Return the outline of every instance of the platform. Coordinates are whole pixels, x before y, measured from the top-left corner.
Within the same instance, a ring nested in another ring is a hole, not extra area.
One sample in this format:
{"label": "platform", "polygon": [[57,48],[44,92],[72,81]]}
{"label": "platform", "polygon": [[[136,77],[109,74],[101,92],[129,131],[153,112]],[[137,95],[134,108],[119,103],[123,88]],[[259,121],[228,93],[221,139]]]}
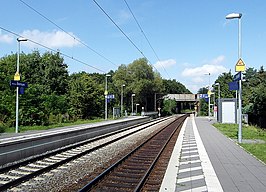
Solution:
{"label": "platform", "polygon": [[211,191],[218,192],[222,191],[229,192],[257,192],[266,191],[266,165],[248,153],[236,143],[219,132],[216,128],[211,125],[212,122],[205,118],[192,116],[187,119],[182,128],[170,160],[160,191],[165,192],[173,192],[182,191],[190,192]]}

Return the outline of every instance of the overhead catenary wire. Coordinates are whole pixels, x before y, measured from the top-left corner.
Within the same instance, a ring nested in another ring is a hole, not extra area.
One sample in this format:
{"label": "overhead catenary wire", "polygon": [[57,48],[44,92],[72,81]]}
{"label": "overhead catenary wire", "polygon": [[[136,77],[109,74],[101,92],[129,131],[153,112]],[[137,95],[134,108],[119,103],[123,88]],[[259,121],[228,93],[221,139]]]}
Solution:
{"label": "overhead catenary wire", "polygon": [[[105,73],[106,73],[106,72],[89,64],[74,57],[58,51],[58,50],[53,49],[47,46],[41,44],[35,41],[28,38],[27,39],[28,41],[40,46],[44,48],[53,52],[58,53],[63,56],[67,58],[72,59],[74,61],[78,62],[94,69],[100,72]],[[4,31],[12,34],[18,37],[22,37],[22,36],[12,31],[7,29],[0,26],[0,29]]]}
{"label": "overhead catenary wire", "polygon": [[77,41],[93,52],[105,60],[114,65],[117,67],[119,66],[113,62],[109,59],[107,58],[103,55],[89,46],[84,42],[79,39],[70,33],[65,30],[57,24],[43,14],[41,13],[37,10],[25,2],[26,1],[20,0],[20,2],[27,6],[29,8],[42,17],[46,20],[53,24],[54,25],[65,33],[71,37],[75,40]]}
{"label": "overhead catenary wire", "polygon": [[155,51],[155,50],[151,44],[149,40],[143,30],[141,26],[137,20],[134,14],[126,0],[124,0],[125,3],[133,17],[141,32],[149,45],[155,55],[158,60],[160,64],[163,68],[165,72],[168,76],[170,79],[170,77],[164,66],[161,64],[161,60],[159,59],[158,55]]}
{"label": "overhead catenary wire", "polygon": [[[140,53],[146,60],[147,58],[147,60],[151,65],[151,63],[148,58],[144,55],[143,51],[139,50],[141,49],[139,48],[138,47],[130,38],[116,23],[108,14],[100,5],[96,0],[93,0],[93,1],[98,7],[108,18],[118,29],[128,40]],[[158,71],[154,65],[151,66],[154,67],[156,71]]]}

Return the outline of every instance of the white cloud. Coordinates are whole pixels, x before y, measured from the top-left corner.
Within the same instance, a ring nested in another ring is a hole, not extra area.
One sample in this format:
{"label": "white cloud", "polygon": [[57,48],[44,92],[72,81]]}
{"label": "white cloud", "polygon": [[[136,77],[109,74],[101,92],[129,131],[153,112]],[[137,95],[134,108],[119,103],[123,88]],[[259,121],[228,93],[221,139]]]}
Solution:
{"label": "white cloud", "polygon": [[206,64],[203,65],[203,66],[192,68],[185,68],[182,73],[182,76],[187,77],[192,77],[194,81],[194,82],[198,82],[202,81],[199,79],[206,74],[211,73],[209,74],[214,75],[222,73],[228,71],[221,63],[225,60],[225,57],[223,56],[218,56],[218,57],[212,60]]}
{"label": "white cloud", "polygon": [[154,66],[158,69],[163,68],[168,68],[176,64],[176,61],[173,59],[170,59],[162,61],[157,61]]}
{"label": "white cloud", "polygon": [[210,64],[214,65],[218,65],[222,63],[225,59],[225,56],[221,55],[222,56],[219,56],[211,61]]}
{"label": "white cloud", "polygon": [[5,34],[2,34],[2,32],[0,29],[0,42],[9,43],[11,43],[13,41],[13,37],[9,35]]}
{"label": "white cloud", "polygon": [[206,74],[210,73],[211,74],[217,74],[222,73],[227,71],[227,70],[224,66],[220,65],[214,65],[206,64],[200,67],[192,68],[185,68],[182,73],[182,76],[187,77],[192,77],[197,78],[205,75]]}
{"label": "white cloud", "polygon": [[[203,65],[202,66],[194,67],[187,67],[182,71],[181,75],[188,80],[188,89],[194,93],[196,93],[199,89],[200,87],[204,87],[207,83],[208,85],[208,79],[209,77],[211,81],[215,79],[220,74],[228,71],[228,69],[221,64],[224,62],[225,58],[224,56],[219,56],[209,61],[205,61]],[[210,72],[210,77],[206,76],[206,74],[209,74]]]}
{"label": "white cloud", "polygon": [[[74,38],[70,36],[75,36],[72,32],[68,32],[70,35],[62,31],[58,31],[56,30],[49,32],[43,32],[36,29],[34,30],[27,30],[22,32],[21,36],[22,36],[36,42],[41,44],[50,48],[57,48],[68,47],[72,47],[76,46],[80,44],[79,41],[76,40],[79,38]],[[27,42],[27,45],[31,47],[37,47],[39,46],[35,44],[30,42]]]}

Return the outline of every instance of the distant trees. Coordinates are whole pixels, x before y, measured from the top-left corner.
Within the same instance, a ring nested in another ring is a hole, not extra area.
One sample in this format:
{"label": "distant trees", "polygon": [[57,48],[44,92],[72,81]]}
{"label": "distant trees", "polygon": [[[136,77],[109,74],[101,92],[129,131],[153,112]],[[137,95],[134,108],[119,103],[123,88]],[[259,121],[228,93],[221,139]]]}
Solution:
{"label": "distant trees", "polygon": [[[124,109],[128,109],[131,110],[131,102],[130,100],[133,93],[135,94],[134,102],[139,104],[145,108],[145,111],[149,111],[153,110],[154,98],[154,93],[161,93],[164,89],[163,83],[162,79],[158,73],[153,72],[152,66],[148,64],[147,60],[143,58],[136,60],[132,63],[127,66],[122,64],[115,73],[113,77],[113,81],[119,91],[124,83],[125,86],[124,91],[124,95],[126,99],[126,105]],[[120,90],[118,96],[119,96],[121,92]]]}
{"label": "distant trees", "polygon": [[[262,66],[258,71],[253,68],[248,68],[244,74],[244,80],[242,83],[242,114],[248,114],[250,123],[257,125],[263,128],[266,128],[266,90],[266,72]],[[224,73],[219,76],[215,82],[220,84],[220,88],[221,98],[235,98],[236,94],[235,91],[229,91],[228,83],[233,81],[233,76],[230,71],[229,73]],[[203,114],[206,114],[207,109],[206,107],[207,103],[202,100],[201,103]],[[215,93],[218,93],[218,86],[215,86],[214,89]],[[199,93],[204,92],[203,88],[199,89]],[[218,98],[218,94],[215,94],[216,99]]]}
{"label": "distant trees", "polygon": [[[71,74],[68,73],[68,67],[59,53],[47,52],[41,55],[39,51],[34,51],[29,54],[20,54],[20,69],[21,81],[27,82],[29,86],[23,95],[19,95],[19,121],[20,125],[46,125],[66,121],[74,121],[78,119],[87,119],[104,116],[104,106],[105,74],[80,72]],[[108,108],[111,113],[112,107],[120,107],[121,90],[123,85],[124,109],[131,111],[131,95],[135,93],[134,103],[138,103],[143,106],[145,111],[150,111],[154,110],[154,104],[155,94],[176,93],[190,92],[183,85],[175,80],[164,80],[158,72],[153,71],[152,67],[145,58],[140,58],[127,65],[121,64],[116,71],[109,71],[110,77],[108,77],[108,92],[115,95],[115,99],[110,101]],[[16,71],[16,64],[17,54],[11,54],[0,59],[0,127],[7,126],[14,126],[15,122],[15,104],[16,90],[14,87],[10,87],[9,83],[13,78]]]}
{"label": "distant trees", "polygon": [[163,79],[164,88],[165,88],[164,92],[167,94],[174,94],[185,93],[189,94],[191,93],[184,85],[179,82],[177,82],[174,78],[173,80],[169,80]]}
{"label": "distant trees", "polygon": [[262,66],[259,70],[259,71],[255,70],[252,68],[247,69],[246,74],[245,80],[243,83],[243,112],[249,115],[249,121],[253,124],[255,124],[263,128],[266,128],[266,97],[266,72]]}

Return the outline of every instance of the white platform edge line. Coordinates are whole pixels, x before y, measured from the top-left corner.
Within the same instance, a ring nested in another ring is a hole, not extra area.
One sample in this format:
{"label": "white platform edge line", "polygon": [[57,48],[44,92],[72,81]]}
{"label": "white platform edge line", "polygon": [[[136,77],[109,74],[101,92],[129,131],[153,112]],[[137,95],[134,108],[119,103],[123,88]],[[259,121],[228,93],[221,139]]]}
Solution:
{"label": "white platform edge line", "polygon": [[223,192],[222,186],[221,185],[217,176],[210,160],[207,153],[200,136],[195,121],[194,116],[191,116],[192,120],[193,129],[195,137],[197,142],[198,150],[202,163],[202,167],[205,178],[206,183],[208,191],[211,192],[211,191],[218,192]]}
{"label": "white platform edge line", "polygon": [[167,168],[166,172],[164,176],[163,181],[160,188],[160,192],[171,191],[175,191],[177,179],[177,177],[179,166],[179,158],[181,154],[182,145],[183,139],[183,137],[187,123],[188,118],[187,117],[181,129],[177,140],[174,148],[169,162]]}
{"label": "white platform edge line", "polygon": [[[177,184],[181,184],[185,182],[188,182],[201,179],[204,179],[204,175],[199,175],[195,176],[190,176],[183,178],[179,178],[177,182]],[[204,185],[205,187],[205,184]]]}

